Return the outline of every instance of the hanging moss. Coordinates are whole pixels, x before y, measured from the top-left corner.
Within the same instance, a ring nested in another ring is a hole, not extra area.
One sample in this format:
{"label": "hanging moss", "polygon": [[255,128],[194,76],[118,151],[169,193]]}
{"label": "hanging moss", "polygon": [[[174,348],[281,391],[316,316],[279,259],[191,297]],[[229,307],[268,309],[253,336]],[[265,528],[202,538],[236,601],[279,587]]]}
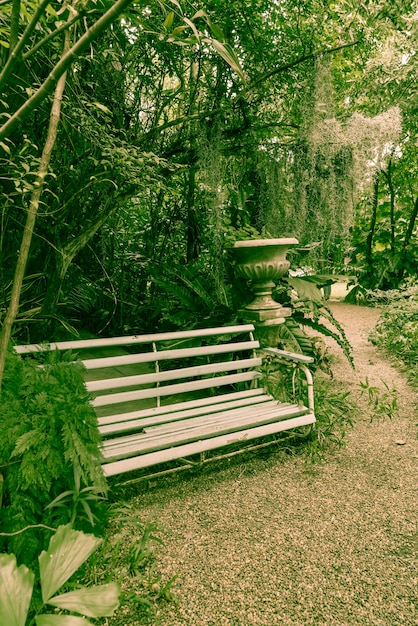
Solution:
{"label": "hanging moss", "polygon": [[380,168],[393,150],[400,134],[401,124],[399,109],[394,108],[370,119],[356,113],[345,122],[336,118],[333,97],[333,87],[330,69],[321,59],[316,65],[316,70],[310,92],[308,87],[302,125],[292,145],[283,146],[272,141],[260,162],[265,182],[264,198],[262,209],[264,225],[273,236],[296,236],[303,245],[317,241],[322,243],[316,248],[317,260],[334,266],[342,263],[349,245],[350,229],[353,224],[356,206],[361,195],[369,193],[373,178],[373,172]]}

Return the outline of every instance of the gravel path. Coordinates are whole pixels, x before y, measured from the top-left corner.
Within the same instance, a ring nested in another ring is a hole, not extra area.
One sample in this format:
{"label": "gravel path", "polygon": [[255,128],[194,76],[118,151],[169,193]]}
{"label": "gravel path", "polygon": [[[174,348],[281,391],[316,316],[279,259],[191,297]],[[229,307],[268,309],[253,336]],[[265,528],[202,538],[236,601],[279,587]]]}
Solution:
{"label": "gravel path", "polygon": [[343,304],[332,304],[334,313],[344,326],[354,349],[356,372],[351,372],[335,346],[330,345],[336,356],[335,377],[350,382],[354,393],[358,391],[358,383],[368,377],[370,384],[381,385],[382,380],[398,390],[400,409],[397,418],[370,421],[370,409],[362,399],[362,415],[348,436],[347,446],[330,456],[325,463],[309,468],[302,459],[280,453],[222,464],[214,468],[206,468],[199,474],[160,480],[148,488],[138,486],[135,498],[140,518],[156,520],[166,530],[165,546],[158,551],[157,565],[165,580],[178,573],[174,589],[178,604],[167,604],[162,610],[160,623],[164,626],[295,626],[309,624],[332,626],[409,626],[418,624],[417,591],[417,525],[418,443],[416,438],[417,398],[404,379],[366,339],[378,318],[378,310]]}

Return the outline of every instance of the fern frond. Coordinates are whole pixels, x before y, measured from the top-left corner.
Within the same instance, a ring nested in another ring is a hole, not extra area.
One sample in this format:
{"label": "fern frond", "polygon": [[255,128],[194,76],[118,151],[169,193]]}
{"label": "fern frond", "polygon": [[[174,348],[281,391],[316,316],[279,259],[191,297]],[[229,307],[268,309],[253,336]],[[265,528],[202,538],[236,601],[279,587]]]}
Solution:
{"label": "fern frond", "polygon": [[291,344],[292,348],[308,356],[315,356],[315,354],[312,339],[307,336],[302,327],[294,318],[286,318],[285,324],[280,325],[280,337],[286,344],[286,342]]}
{"label": "fern frond", "polygon": [[[2,471],[4,478],[4,497],[0,523],[8,533],[20,527],[19,520],[23,518],[27,522],[36,524],[49,518],[44,509],[57,495],[72,486],[73,476],[73,467],[78,467],[86,483],[105,492],[105,480],[98,459],[100,455],[99,449],[100,435],[97,428],[97,418],[88,401],[89,397],[80,372],[80,366],[57,361],[56,354],[51,354],[51,363],[46,362],[42,369],[34,359],[23,359],[14,354],[9,354],[7,362],[7,368],[2,391],[2,435],[0,439],[0,459],[3,464]],[[29,553],[25,550],[24,558]]]}
{"label": "fern frond", "polygon": [[354,370],[354,363],[352,355],[352,349],[351,345],[347,339],[346,340],[345,334],[339,334],[318,321],[318,320],[303,316],[295,315],[295,319],[297,319],[302,325],[307,326],[318,332],[335,340],[342,350],[349,363]]}
{"label": "fern frond", "polygon": [[210,309],[217,303],[217,295],[215,291],[213,282],[210,278],[205,280],[203,276],[186,270],[184,273],[179,276],[179,277],[190,290],[196,294],[207,306]]}
{"label": "fern frond", "polygon": [[190,309],[194,310],[195,308],[196,299],[194,298],[192,293],[186,288],[173,281],[158,277],[154,281],[163,291],[172,296],[176,299],[181,306]]}
{"label": "fern frond", "polygon": [[42,445],[45,439],[45,433],[38,428],[29,431],[20,436],[17,440],[13,451],[11,454],[11,458],[19,456],[23,454],[35,446]]}

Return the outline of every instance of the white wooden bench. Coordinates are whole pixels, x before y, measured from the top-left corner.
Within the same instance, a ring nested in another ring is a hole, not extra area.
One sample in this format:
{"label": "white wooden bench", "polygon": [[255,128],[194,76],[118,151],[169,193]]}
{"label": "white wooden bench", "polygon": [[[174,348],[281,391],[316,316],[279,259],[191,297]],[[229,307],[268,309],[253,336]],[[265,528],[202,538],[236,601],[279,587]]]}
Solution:
{"label": "white wooden bench", "polygon": [[[315,423],[312,375],[308,368],[312,358],[271,348],[261,350],[258,341],[254,339],[254,325],[245,325],[125,337],[80,340],[54,343],[15,346],[16,352],[22,355],[42,350],[73,350],[86,367],[86,386],[93,396],[92,403],[98,417],[99,430],[103,438],[103,472],[108,477],[180,460],[190,467],[190,461],[184,460],[198,454],[202,455],[212,450],[259,439],[283,431]],[[295,368],[300,368],[306,378],[306,402],[278,402],[259,385],[261,376],[260,369],[265,354],[285,361]],[[106,356],[94,356],[98,349]]]}

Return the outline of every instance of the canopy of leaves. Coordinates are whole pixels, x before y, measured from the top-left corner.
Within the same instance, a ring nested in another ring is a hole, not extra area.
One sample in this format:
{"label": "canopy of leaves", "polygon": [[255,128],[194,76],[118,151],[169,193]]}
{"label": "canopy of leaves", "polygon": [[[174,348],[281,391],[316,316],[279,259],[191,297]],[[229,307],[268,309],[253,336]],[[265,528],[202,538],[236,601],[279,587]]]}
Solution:
{"label": "canopy of leaves", "polygon": [[[393,203],[388,219],[377,220],[385,230],[375,230],[374,242],[380,244],[380,238],[396,223],[393,249],[401,260],[396,276],[406,271],[403,251],[415,243],[416,164],[411,153],[415,138],[413,2],[332,3],[258,0],[232,3],[221,0],[208,0],[203,7],[181,1],[126,3],[124,16],[98,38],[69,65],[61,126],[28,264],[26,286],[17,331],[34,319],[43,321],[29,326],[33,338],[61,334],[60,327],[87,327],[94,332],[136,330],[173,323],[171,310],[179,300],[167,298],[167,283],[183,288],[187,271],[212,294],[208,315],[236,307],[226,247],[235,230],[250,228],[276,236],[297,236],[303,245],[320,240],[315,264],[340,267],[350,252],[350,233],[355,217],[355,244],[361,267],[362,243],[369,231],[375,146],[383,146],[378,166],[383,173],[390,157],[386,144],[401,147],[392,154]],[[4,3],[1,20],[3,77],[2,108],[4,121],[47,79],[61,51],[61,29],[73,8],[52,2],[21,3],[18,21],[13,16],[13,3]],[[32,189],[50,106],[46,97],[0,145],[0,179],[2,192],[0,310],[6,307],[28,199]],[[72,37],[77,42],[109,6],[105,3],[88,2],[75,8]],[[389,183],[379,189],[378,217],[390,194]],[[19,59],[10,66],[10,51],[24,41]],[[398,111],[396,127],[384,117],[389,110]],[[25,31],[42,5],[35,30]],[[196,312],[190,311],[182,323],[193,324]]]}

